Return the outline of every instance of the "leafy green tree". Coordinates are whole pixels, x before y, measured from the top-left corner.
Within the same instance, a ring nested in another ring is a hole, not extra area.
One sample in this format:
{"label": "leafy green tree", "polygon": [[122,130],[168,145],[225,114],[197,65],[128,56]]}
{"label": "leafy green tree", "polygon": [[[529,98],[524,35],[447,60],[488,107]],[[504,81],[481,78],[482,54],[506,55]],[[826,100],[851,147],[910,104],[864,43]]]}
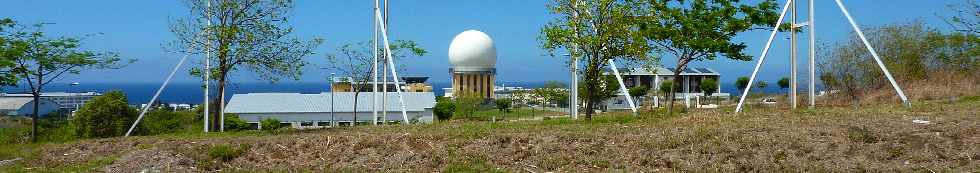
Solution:
{"label": "leafy green tree", "polygon": [[[218,97],[210,97],[222,104],[229,74],[237,70],[246,70],[252,72],[259,78],[273,83],[277,82],[282,78],[291,78],[297,81],[302,73],[303,67],[308,64],[303,58],[313,54],[316,47],[323,43],[323,39],[304,40],[290,36],[294,31],[287,21],[294,6],[293,0],[271,0],[267,1],[251,0],[191,0],[186,3],[191,15],[171,22],[170,31],[176,35],[176,40],[171,43],[170,50],[177,52],[203,55],[210,53],[211,59],[205,60],[211,62],[210,79],[216,81],[217,92],[213,92]],[[201,76],[205,73],[201,67],[195,67],[190,70],[191,75]],[[211,119],[212,129],[219,129],[219,119],[216,114]],[[211,111],[222,112],[223,106],[217,106]]]}
{"label": "leafy green tree", "polygon": [[702,80],[699,86],[704,95],[710,98],[712,93],[716,93],[718,90],[718,84],[716,80],[714,79],[708,78],[703,80]]}
{"label": "leafy green tree", "polygon": [[[598,102],[598,101],[607,100],[615,97],[620,91],[619,85],[617,80],[614,76],[604,75],[602,77],[598,87],[594,87],[599,90],[597,90],[592,93],[579,93],[580,99],[586,99],[590,98],[599,100],[595,102],[589,103],[591,102],[583,102],[589,104],[594,104],[593,107],[600,106],[598,105],[602,102]],[[579,90],[584,90],[589,87],[586,83],[579,83]]]}
{"label": "leafy green tree", "polygon": [[747,77],[746,77],[742,76],[744,77],[740,77],[736,80],[735,84],[737,88],[744,91],[748,85],[750,79]]}
{"label": "leafy green tree", "polygon": [[[673,72],[675,80],[679,78],[681,72],[693,61],[709,61],[721,56],[734,60],[749,61],[752,57],[742,52],[746,47],[745,43],[734,41],[733,38],[739,33],[755,29],[759,26],[774,27],[779,15],[776,11],[777,6],[774,0],[765,0],[755,5],[743,4],[738,0],[642,0],[642,5],[638,9],[637,16],[644,16],[640,28],[653,46],[677,57],[677,64]],[[672,100],[668,109],[672,113],[673,100]],[[676,92],[671,91],[672,98]]]}
{"label": "leafy green tree", "polygon": [[541,47],[553,55],[561,51],[567,51],[570,55],[568,62],[578,61],[584,64],[581,92],[584,100],[585,106],[586,119],[591,119],[597,104],[602,101],[603,88],[601,88],[604,79],[602,74],[608,60],[621,60],[641,62],[650,62],[656,59],[649,55],[650,50],[646,40],[637,30],[640,21],[636,16],[633,1],[621,0],[590,0],[586,1],[574,0],[553,0],[548,5],[549,11],[557,17],[542,28],[540,37]]}
{"label": "leafy green tree", "polygon": [[709,78],[702,80],[699,86],[702,92],[707,96],[711,94],[712,93],[716,93],[718,90],[718,84],[716,80]]}
{"label": "leafy green tree", "polygon": [[268,119],[263,119],[260,121],[260,125],[262,130],[276,130],[282,128],[284,128],[283,127],[280,120],[273,118],[266,118]]}
{"label": "leafy green tree", "polygon": [[456,107],[454,103],[449,99],[445,97],[439,97],[435,106],[433,112],[438,120],[447,120],[451,118],[456,110]]}
{"label": "leafy green tree", "polygon": [[559,106],[565,106],[568,104],[569,94],[568,85],[560,82],[554,81],[550,81],[541,87],[533,89],[532,93],[537,96],[543,98],[546,104],[555,104]]}
{"label": "leafy green tree", "polygon": [[639,97],[647,95],[648,91],[650,90],[648,87],[644,86],[637,86],[639,87],[635,87],[629,88],[628,93],[632,96]]}
{"label": "leafy green tree", "polygon": [[674,82],[670,80],[666,80],[661,82],[659,87],[658,88],[658,92],[664,94],[664,95],[666,98],[673,89],[671,88],[674,87],[673,83]]}
{"label": "leafy green tree", "polygon": [[510,99],[495,99],[494,102],[497,109],[501,112],[505,112],[509,113],[512,106],[512,100]]}
{"label": "leafy green tree", "polygon": [[120,91],[110,91],[101,96],[96,97],[84,104],[76,113],[71,122],[76,129],[77,136],[83,138],[99,138],[119,136],[124,135],[137,116],[137,111],[129,106],[126,95]]}
{"label": "leafy green tree", "polygon": [[763,89],[767,87],[768,87],[768,83],[765,81],[759,80],[761,81],[758,81],[756,85],[761,89]]}
{"label": "leafy green tree", "polygon": [[[368,91],[372,88],[368,84],[371,80],[373,70],[374,52],[372,52],[373,46],[371,41],[364,41],[351,44],[347,44],[337,49],[344,57],[340,57],[330,54],[326,56],[329,63],[329,69],[337,72],[349,83],[353,89],[354,96],[353,105],[354,122],[356,122],[356,115],[358,111],[357,106],[359,101],[358,96],[364,91]],[[409,55],[420,56],[426,55],[427,51],[421,48],[414,41],[397,40],[389,46],[395,61]],[[382,45],[377,52],[385,52]],[[403,71],[403,68],[399,68],[399,71]]]}
{"label": "leafy green tree", "polygon": [[40,95],[44,90],[45,86],[58,79],[65,74],[79,74],[82,70],[91,69],[114,69],[123,67],[125,65],[118,62],[122,59],[114,52],[100,52],[81,49],[81,38],[71,37],[61,37],[53,38],[46,36],[42,30],[43,24],[37,24],[29,26],[21,26],[9,20],[3,20],[0,25],[15,27],[19,29],[15,30],[3,29],[3,60],[0,60],[0,68],[9,67],[0,78],[0,84],[8,84],[9,77],[15,76],[27,84],[34,99],[32,118],[32,141],[36,141],[38,111]]}
{"label": "leafy green tree", "polygon": [[779,80],[778,81],[777,83],[780,88],[783,89],[789,88],[790,82],[788,77],[784,77]]}
{"label": "leafy green tree", "polygon": [[27,46],[26,42],[22,41],[15,37],[17,32],[15,27],[18,26],[14,20],[7,18],[2,18],[0,21],[0,57],[5,57],[0,59],[0,86],[15,86],[18,80],[17,73],[13,72],[17,65],[12,58],[5,58],[8,57],[20,57],[27,52]]}

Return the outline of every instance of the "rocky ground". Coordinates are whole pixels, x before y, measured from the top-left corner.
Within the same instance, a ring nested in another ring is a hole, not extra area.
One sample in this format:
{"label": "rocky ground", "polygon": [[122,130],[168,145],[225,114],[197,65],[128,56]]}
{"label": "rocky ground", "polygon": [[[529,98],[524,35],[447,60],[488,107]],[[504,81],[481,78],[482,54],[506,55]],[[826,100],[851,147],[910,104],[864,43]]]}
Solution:
{"label": "rocky ground", "polygon": [[0,162],[0,172],[133,172],[146,171],[177,172],[250,172],[255,171],[286,172],[321,171],[388,172],[495,172],[620,172],[694,171],[723,172],[746,171],[785,172],[811,171],[820,172],[907,172],[912,171],[935,172],[942,171],[965,172],[980,170],[980,102],[973,100],[916,103],[912,109],[893,104],[856,107],[823,108],[811,111],[792,111],[775,108],[756,108],[740,114],[723,111],[697,111],[671,116],[660,113],[646,113],[636,117],[625,115],[605,115],[590,121],[559,119],[511,122],[443,122],[425,125],[342,128],[304,131],[227,133],[223,134],[154,136],[89,140],[62,144],[18,145],[3,147]]}

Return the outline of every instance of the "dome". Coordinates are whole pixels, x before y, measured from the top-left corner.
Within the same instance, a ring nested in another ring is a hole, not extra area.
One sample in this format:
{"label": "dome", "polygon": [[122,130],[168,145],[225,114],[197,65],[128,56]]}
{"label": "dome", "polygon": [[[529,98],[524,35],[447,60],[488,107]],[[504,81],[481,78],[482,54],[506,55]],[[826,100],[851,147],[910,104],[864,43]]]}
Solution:
{"label": "dome", "polygon": [[451,64],[455,71],[492,71],[495,66],[496,60],[496,51],[493,40],[486,34],[480,31],[474,30],[467,30],[457,35],[450,44],[448,55],[450,64]]}

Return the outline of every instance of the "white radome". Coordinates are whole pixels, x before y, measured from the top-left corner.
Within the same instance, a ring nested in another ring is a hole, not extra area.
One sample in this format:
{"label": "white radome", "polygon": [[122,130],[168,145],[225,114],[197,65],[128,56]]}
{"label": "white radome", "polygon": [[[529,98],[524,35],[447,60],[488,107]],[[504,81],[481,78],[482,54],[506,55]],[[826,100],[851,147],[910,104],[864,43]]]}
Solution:
{"label": "white radome", "polygon": [[480,31],[474,30],[467,30],[457,35],[450,44],[448,55],[450,64],[458,71],[485,70],[489,70],[495,68],[496,58],[496,51],[493,40],[486,34]]}

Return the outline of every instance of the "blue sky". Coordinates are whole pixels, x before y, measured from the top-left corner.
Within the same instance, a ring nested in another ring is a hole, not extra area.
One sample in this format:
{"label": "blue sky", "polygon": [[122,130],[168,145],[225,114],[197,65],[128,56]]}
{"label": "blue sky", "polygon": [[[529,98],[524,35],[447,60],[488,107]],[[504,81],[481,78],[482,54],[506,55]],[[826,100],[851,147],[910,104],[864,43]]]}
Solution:
{"label": "blue sky", "polygon": [[[535,82],[553,80],[568,81],[567,68],[561,59],[547,56],[538,46],[537,38],[540,28],[554,17],[545,8],[546,0],[455,0],[433,0],[421,1],[391,0],[391,39],[415,40],[430,53],[423,57],[406,59],[399,63],[408,66],[407,74],[430,75],[432,82],[449,82],[447,54],[449,43],[456,34],[469,29],[481,30],[495,39],[498,54],[498,81],[513,82]],[[183,1],[143,1],[121,0],[77,1],[40,1],[12,1],[0,6],[0,17],[9,17],[23,23],[51,22],[56,24],[47,26],[46,31],[55,36],[77,36],[96,33],[104,34],[84,41],[86,49],[115,51],[128,58],[137,58],[137,62],[123,69],[84,72],[80,75],[65,76],[61,82],[134,83],[160,83],[181,56],[164,51],[163,45],[174,38],[167,28],[172,19],[187,16]],[[326,43],[317,49],[318,54],[306,58],[313,64],[306,69],[301,83],[322,83],[330,72],[319,68],[326,66],[323,54],[336,52],[336,47],[348,43],[370,40],[371,36],[373,1],[361,0],[299,0],[290,19],[297,37],[320,37],[326,39]],[[917,20],[943,30],[950,29],[938,16],[950,16],[945,5],[964,2],[959,0],[846,0],[845,4],[860,25],[869,26]],[[817,41],[830,42],[846,39],[851,29],[833,1],[817,1]],[[763,80],[774,81],[789,73],[787,34],[778,36],[760,75]],[[737,62],[723,59],[710,62],[695,62],[691,66],[714,68],[723,74],[722,82],[729,83],[739,76],[748,76],[756,62]],[[747,43],[746,53],[758,57],[769,33],[764,30],[740,34],[736,40]],[[804,75],[806,39],[800,41],[801,54],[800,75]],[[234,77],[240,82],[254,82],[256,77],[239,71]],[[175,80],[179,82],[196,82],[183,69]],[[665,55],[661,61],[669,67],[677,60]],[[805,6],[801,4],[799,13],[806,14]],[[193,57],[192,61],[199,62],[201,57]]]}

